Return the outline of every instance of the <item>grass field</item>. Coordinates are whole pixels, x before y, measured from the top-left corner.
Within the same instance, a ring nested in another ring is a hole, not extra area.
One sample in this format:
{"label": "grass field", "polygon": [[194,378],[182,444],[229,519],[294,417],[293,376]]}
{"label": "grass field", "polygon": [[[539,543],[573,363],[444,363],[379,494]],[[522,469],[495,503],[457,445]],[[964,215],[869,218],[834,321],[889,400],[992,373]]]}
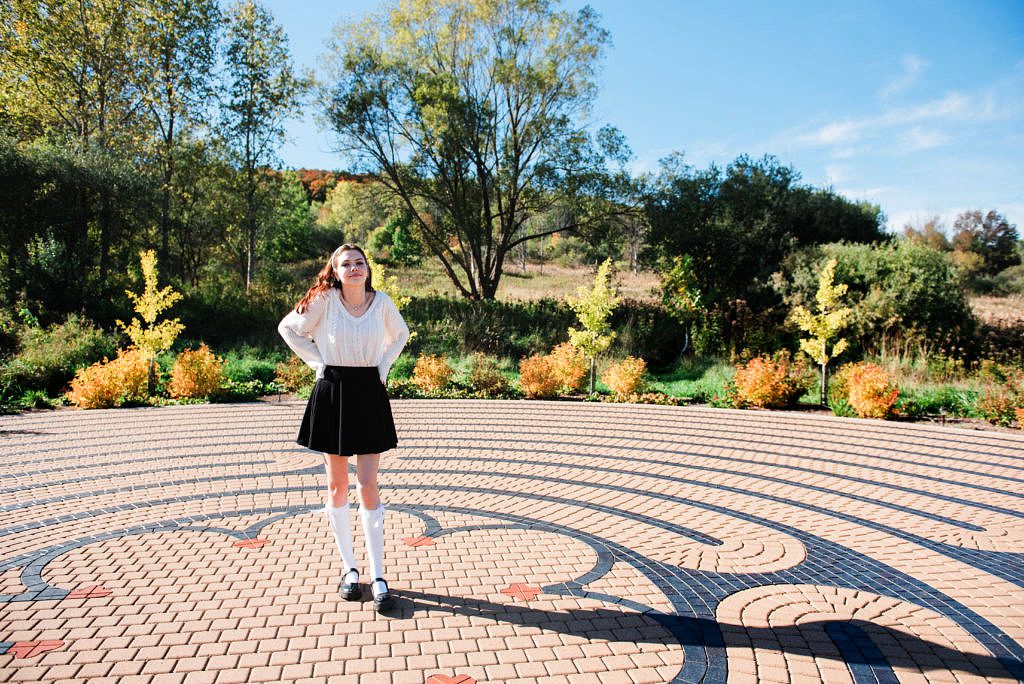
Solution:
{"label": "grass field", "polygon": [[[518,300],[527,301],[545,298],[563,299],[575,294],[578,285],[591,285],[597,268],[568,268],[552,264],[528,263],[525,271],[515,265],[505,270],[499,283],[497,298],[504,301]],[[457,290],[440,265],[433,260],[425,260],[421,265],[414,268],[392,267],[387,273],[396,277],[400,288],[412,295],[436,294],[458,296]],[[622,297],[651,302],[659,300],[658,289],[659,285],[658,274],[652,271],[644,271],[634,274],[630,271],[621,271],[616,274],[616,284]]]}

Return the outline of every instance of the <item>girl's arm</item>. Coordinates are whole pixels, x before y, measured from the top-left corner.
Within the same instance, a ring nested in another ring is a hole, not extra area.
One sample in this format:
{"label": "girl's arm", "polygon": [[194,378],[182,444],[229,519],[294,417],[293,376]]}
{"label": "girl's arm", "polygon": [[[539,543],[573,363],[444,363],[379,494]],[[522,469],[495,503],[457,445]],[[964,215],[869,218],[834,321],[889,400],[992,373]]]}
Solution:
{"label": "girl's arm", "polygon": [[378,370],[381,382],[386,384],[387,375],[394,361],[398,358],[408,339],[410,334],[408,327],[394,302],[387,296],[382,302],[386,347],[381,361],[378,365]]}
{"label": "girl's arm", "polygon": [[318,380],[322,375],[325,362],[312,336],[313,331],[326,311],[327,305],[327,294],[321,294],[310,301],[306,311],[300,314],[294,309],[279,323],[278,332],[291,349],[308,365],[315,371]]}

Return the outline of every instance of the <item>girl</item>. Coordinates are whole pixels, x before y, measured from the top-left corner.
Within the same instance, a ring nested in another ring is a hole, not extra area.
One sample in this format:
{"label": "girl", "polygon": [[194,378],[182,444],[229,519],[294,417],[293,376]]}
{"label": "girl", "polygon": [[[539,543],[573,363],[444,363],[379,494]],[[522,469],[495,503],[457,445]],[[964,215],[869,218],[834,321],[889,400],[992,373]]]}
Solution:
{"label": "girl", "polygon": [[359,573],[353,551],[348,494],[348,457],[355,455],[360,515],[367,548],[373,600],[377,611],[387,611],[393,603],[383,572],[383,506],[380,502],[377,483],[380,453],[397,446],[397,437],[385,385],[390,367],[401,352],[410,333],[394,302],[384,293],[373,290],[371,271],[364,251],[357,245],[347,243],[335,250],[309,290],[277,328],[289,347],[316,372],[317,380],[305,410],[296,442],[323,454],[328,484],[325,511],[345,568],[339,592],[347,601],[360,599]]}

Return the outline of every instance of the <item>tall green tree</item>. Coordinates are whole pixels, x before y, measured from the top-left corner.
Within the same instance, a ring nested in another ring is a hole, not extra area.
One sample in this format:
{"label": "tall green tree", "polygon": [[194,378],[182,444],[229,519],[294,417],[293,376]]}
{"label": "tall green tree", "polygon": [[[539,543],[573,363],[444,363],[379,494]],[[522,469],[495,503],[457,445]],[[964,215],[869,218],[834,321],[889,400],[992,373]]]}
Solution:
{"label": "tall green tree", "polygon": [[171,235],[172,201],[181,194],[176,173],[182,133],[205,121],[209,102],[213,94],[213,70],[216,60],[216,43],[219,29],[220,13],[215,0],[147,0],[140,7],[140,49],[141,65],[139,86],[143,96],[143,103],[154,130],[152,147],[160,180],[160,200],[159,221],[160,257],[166,268]]}
{"label": "tall green tree", "polygon": [[[132,159],[146,133],[140,126],[140,90],[134,76],[139,72],[138,13],[128,11],[119,0],[13,0],[5,7],[3,24],[6,31],[3,59],[0,63],[0,116],[22,142],[45,138],[89,157],[91,166],[105,168],[114,175]],[[100,186],[95,201],[82,185],[78,195],[68,208],[75,213],[74,240],[68,255],[76,261],[78,277],[85,279],[92,263],[98,260],[99,280],[104,284],[110,267],[110,254],[119,226],[115,188]],[[89,227],[94,218],[99,240],[93,240]]]}
{"label": "tall green tree", "polygon": [[328,121],[338,136],[339,150],[377,178],[409,211],[425,244],[464,297],[493,299],[507,258],[517,245],[551,233],[586,229],[611,207],[590,205],[586,199],[602,187],[603,159],[583,127],[597,90],[596,71],[609,36],[589,6],[574,13],[560,10],[553,0],[406,0],[388,5],[380,15],[339,27],[331,51],[333,66],[322,94]]}
{"label": "tall green tree", "polygon": [[239,224],[246,240],[245,288],[252,286],[261,235],[261,212],[266,212],[270,178],[267,172],[277,158],[277,151],[284,142],[284,124],[287,118],[298,113],[303,94],[308,86],[307,81],[296,73],[288,48],[287,37],[268,10],[253,0],[242,0],[228,10],[224,56],[227,80],[222,109],[222,133],[239,170],[238,189],[244,201],[244,215],[240,217]]}

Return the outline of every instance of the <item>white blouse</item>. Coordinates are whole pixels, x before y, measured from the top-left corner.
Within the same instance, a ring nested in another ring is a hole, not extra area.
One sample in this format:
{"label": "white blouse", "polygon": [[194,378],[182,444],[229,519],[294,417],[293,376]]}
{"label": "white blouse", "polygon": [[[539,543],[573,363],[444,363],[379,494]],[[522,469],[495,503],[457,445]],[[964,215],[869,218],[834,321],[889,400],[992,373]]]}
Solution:
{"label": "white blouse", "polygon": [[354,316],[345,308],[338,289],[331,289],[311,300],[305,313],[299,313],[293,309],[279,324],[278,331],[292,350],[315,371],[318,379],[322,377],[324,365],[340,366],[377,367],[381,382],[385,382],[391,366],[401,352],[409,336],[409,329],[393,301],[383,292],[375,291],[369,308],[360,316]]}

